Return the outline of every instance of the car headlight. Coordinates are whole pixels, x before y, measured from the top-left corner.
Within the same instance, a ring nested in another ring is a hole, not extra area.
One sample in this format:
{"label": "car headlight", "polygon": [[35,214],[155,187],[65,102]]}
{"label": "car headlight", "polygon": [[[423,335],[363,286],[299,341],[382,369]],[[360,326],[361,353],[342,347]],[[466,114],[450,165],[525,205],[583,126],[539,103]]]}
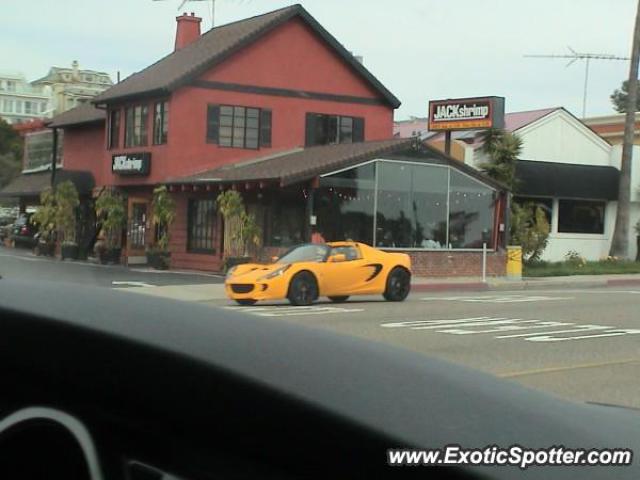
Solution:
{"label": "car headlight", "polygon": [[275,270],[259,278],[258,281],[266,280],[275,278],[280,276],[292,265],[283,265]]}
{"label": "car headlight", "polygon": [[232,276],[234,271],[237,269],[237,266],[234,266],[227,270],[226,274],[226,278],[228,278]]}

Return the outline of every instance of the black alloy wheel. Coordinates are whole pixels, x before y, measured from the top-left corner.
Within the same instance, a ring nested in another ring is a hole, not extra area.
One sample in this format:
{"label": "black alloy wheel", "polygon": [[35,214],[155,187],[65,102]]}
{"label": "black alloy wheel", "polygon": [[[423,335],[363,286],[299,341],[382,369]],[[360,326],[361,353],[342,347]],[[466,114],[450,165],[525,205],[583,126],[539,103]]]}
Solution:
{"label": "black alloy wheel", "polygon": [[400,267],[394,267],[388,275],[385,292],[383,293],[383,297],[388,301],[393,301],[397,302],[405,300],[410,291],[411,273],[404,268]]}
{"label": "black alloy wheel", "polygon": [[292,279],[289,287],[289,291],[287,297],[291,304],[297,306],[303,306],[310,305],[318,296],[318,287],[314,276],[309,272],[304,271],[296,274]]}

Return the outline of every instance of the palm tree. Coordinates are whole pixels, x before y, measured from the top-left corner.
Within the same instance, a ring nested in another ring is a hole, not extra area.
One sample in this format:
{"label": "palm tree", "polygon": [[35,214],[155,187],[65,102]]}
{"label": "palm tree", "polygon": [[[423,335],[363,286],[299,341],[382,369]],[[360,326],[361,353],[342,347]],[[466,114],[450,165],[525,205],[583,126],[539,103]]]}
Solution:
{"label": "palm tree", "polygon": [[629,253],[630,196],[631,192],[631,164],[633,148],[635,115],[635,106],[637,101],[638,85],[638,71],[640,56],[640,0],[639,0],[636,15],[628,84],[627,107],[626,111],[624,137],[620,171],[618,200],[615,227],[609,256],[618,257],[628,257]]}

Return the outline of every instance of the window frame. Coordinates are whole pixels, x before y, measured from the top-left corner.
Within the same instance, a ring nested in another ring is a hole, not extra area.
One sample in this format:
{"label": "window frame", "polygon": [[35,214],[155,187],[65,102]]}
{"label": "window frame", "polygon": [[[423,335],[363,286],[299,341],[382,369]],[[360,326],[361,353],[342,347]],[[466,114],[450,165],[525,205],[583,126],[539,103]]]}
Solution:
{"label": "window frame", "polygon": [[[149,109],[147,104],[141,103],[127,106],[124,110],[125,124],[125,131],[124,148],[131,148],[147,146],[149,134],[148,129],[148,125]],[[139,128],[136,124],[136,110],[140,108],[140,123]],[[129,112],[132,112],[131,120],[129,117]],[[136,129],[139,129],[139,133],[136,133]],[[130,127],[130,120],[132,121]]]}
{"label": "window frame", "polygon": [[[120,148],[120,134],[122,114],[122,109],[118,108],[109,111],[108,126],[108,132],[107,145],[108,149],[115,149]],[[116,118],[116,124],[114,129],[114,114]]]}
{"label": "window frame", "polygon": [[[271,148],[272,142],[273,115],[271,109],[253,106],[222,104],[207,104],[206,143],[216,144],[220,147],[250,150],[258,150],[262,148]],[[234,144],[237,138],[242,138],[242,145]],[[249,130],[254,133],[249,141],[248,134]],[[228,129],[229,133],[223,133],[223,129]],[[237,115],[240,110],[244,111],[242,115]],[[237,135],[241,129],[242,135]],[[255,126],[248,125],[255,122]]]}
{"label": "window frame", "polygon": [[[215,198],[189,198],[187,202],[187,227],[186,250],[189,253],[204,254],[217,254],[216,243],[216,231],[218,224],[218,215],[215,206]],[[199,229],[206,233],[207,229],[210,229],[211,236],[204,235],[204,242],[202,237],[194,234],[195,222],[199,216],[197,209],[194,214],[194,206],[198,205],[203,202],[211,203],[213,207],[213,213],[208,222],[205,215],[202,215],[202,219],[205,221],[205,225]],[[204,243],[210,243],[211,248],[195,247],[192,245],[195,243],[199,244]]]}
{"label": "window frame", "polygon": [[[589,199],[567,198],[557,198],[557,217],[556,234],[568,237],[583,236],[591,238],[604,237],[607,229],[606,227],[607,215],[607,207],[608,201],[600,199]],[[601,231],[597,232],[572,231],[562,230],[561,227],[561,223],[562,203],[567,202],[589,204],[600,204],[602,207],[602,226]]]}
{"label": "window frame", "polygon": [[[163,145],[168,143],[168,118],[170,109],[168,99],[165,99],[154,102],[153,111],[152,142],[153,145]],[[160,106],[160,112],[157,111]],[[160,114],[160,117],[158,118],[158,113]],[[158,124],[159,118],[161,119]]]}
{"label": "window frame", "polygon": [[[305,147],[340,144],[357,143],[365,141],[365,134],[364,130],[365,118],[351,115],[345,115],[315,112],[307,112],[305,116]],[[319,118],[328,124],[325,130],[325,143],[317,143],[318,125]],[[335,142],[328,141],[330,132],[335,125]],[[344,138],[348,129],[349,139]],[[349,128],[347,129],[347,124],[349,124]]]}

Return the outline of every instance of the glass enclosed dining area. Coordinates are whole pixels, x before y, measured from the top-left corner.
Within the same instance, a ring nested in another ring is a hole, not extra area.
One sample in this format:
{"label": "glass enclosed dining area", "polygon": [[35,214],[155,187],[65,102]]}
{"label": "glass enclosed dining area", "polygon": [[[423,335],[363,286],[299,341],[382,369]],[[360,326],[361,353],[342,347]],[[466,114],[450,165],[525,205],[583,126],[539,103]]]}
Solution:
{"label": "glass enclosed dining area", "polygon": [[449,165],[382,159],[376,159],[354,167],[320,176],[319,184],[313,194],[313,215],[317,232],[327,241],[350,240],[359,241],[385,249],[411,249],[428,250],[481,249],[484,243],[492,249],[496,226],[496,215],[499,193],[492,187]]}

